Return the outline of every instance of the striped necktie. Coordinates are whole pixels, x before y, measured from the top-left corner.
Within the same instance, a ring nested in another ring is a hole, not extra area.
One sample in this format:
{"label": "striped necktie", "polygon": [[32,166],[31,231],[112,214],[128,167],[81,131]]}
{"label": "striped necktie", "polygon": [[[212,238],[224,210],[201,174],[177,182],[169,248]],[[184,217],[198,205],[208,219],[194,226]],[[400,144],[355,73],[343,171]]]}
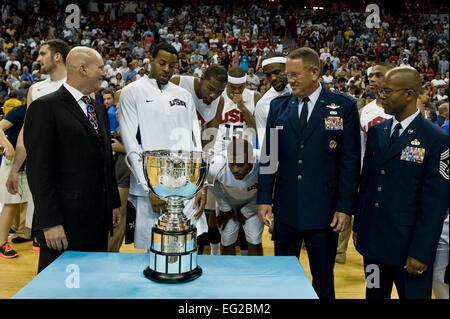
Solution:
{"label": "striped necktie", "polygon": [[84,96],[80,99],[86,104],[87,108],[87,113],[88,119],[91,124],[93,128],[100,137],[101,135],[101,134],[99,130],[99,127],[96,114],[92,103],[90,98],[88,96]]}

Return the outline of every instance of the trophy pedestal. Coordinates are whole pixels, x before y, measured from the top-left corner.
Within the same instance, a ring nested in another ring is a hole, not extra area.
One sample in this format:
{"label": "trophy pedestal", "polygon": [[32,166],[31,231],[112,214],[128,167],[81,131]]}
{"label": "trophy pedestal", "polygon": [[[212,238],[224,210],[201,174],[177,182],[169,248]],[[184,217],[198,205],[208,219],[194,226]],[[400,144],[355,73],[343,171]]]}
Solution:
{"label": "trophy pedestal", "polygon": [[195,226],[189,225],[189,221],[185,220],[186,230],[166,230],[167,226],[164,220],[168,218],[163,217],[158,220],[158,224],[153,227],[152,232],[152,241],[149,253],[150,259],[149,265],[144,271],[144,275],[151,280],[164,283],[180,283],[190,281],[196,279],[202,274],[202,270],[197,264],[197,251],[196,230]]}
{"label": "trophy pedestal", "polygon": [[163,283],[181,283],[191,281],[197,279],[202,273],[202,269],[198,266],[193,270],[187,273],[175,274],[165,274],[157,272],[152,270],[148,267],[144,270],[145,277],[153,281]]}

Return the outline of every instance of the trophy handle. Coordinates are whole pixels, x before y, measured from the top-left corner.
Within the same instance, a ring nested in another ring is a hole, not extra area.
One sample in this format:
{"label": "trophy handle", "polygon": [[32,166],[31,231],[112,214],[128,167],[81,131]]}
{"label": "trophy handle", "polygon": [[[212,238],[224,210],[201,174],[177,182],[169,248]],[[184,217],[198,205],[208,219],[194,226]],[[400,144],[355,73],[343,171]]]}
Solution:
{"label": "trophy handle", "polygon": [[217,154],[212,154],[211,158],[216,157],[214,156],[219,156],[223,158],[224,160],[224,164],[217,173],[214,177],[211,183],[209,181],[206,177],[205,186],[209,187],[213,187],[217,178],[221,173],[226,166],[228,160],[226,156],[221,153]]}
{"label": "trophy handle", "polygon": [[147,185],[145,185],[140,182],[138,177],[136,173],[129,162],[128,159],[129,156],[134,153],[134,154],[138,155],[139,159],[137,160],[143,162],[143,158],[142,155],[135,151],[133,151],[129,153],[125,156],[125,163],[130,170],[130,171],[136,179],[137,185],[141,185],[148,194],[150,191]]}

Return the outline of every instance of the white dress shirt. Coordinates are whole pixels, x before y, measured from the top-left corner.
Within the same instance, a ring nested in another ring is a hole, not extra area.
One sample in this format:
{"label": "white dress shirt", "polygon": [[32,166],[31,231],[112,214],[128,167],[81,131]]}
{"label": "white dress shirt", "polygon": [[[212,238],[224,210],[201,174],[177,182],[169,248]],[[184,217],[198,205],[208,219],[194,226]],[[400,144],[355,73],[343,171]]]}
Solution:
{"label": "white dress shirt", "polygon": [[[308,96],[309,100],[308,104],[308,112],[307,121],[309,121],[309,119],[312,113],[314,106],[316,103],[320,95],[322,88],[321,84],[319,84],[319,86],[312,94]],[[303,98],[300,98],[299,96],[298,114],[300,119],[300,115],[303,107]]]}
{"label": "white dress shirt", "polygon": [[87,118],[87,107],[86,103],[81,100],[82,97],[86,95],[82,93],[78,90],[74,88],[66,83],[63,83],[64,86],[74,98],[77,102],[83,112],[86,116]]}
{"label": "white dress shirt", "polygon": [[[420,113],[420,110],[416,109],[418,110],[413,114],[402,121],[400,122],[402,127],[399,131],[399,135],[400,137],[403,132]],[[399,122],[393,116],[393,123],[391,129],[390,135],[392,135],[393,131],[394,131],[395,127]]]}

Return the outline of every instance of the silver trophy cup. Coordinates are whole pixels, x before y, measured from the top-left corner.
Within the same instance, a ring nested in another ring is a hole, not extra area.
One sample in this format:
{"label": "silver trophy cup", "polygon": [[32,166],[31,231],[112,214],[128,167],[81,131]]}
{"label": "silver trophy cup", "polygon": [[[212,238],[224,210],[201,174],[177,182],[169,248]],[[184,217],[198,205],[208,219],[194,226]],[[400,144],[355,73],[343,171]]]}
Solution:
{"label": "silver trophy cup", "polygon": [[[154,281],[168,283],[179,283],[193,280],[201,276],[202,270],[197,264],[197,235],[196,227],[190,223],[183,213],[183,201],[194,197],[202,187],[208,173],[208,162],[203,152],[194,152],[159,150],[155,151],[148,151],[138,154],[142,162],[144,174],[147,184],[145,188],[167,202],[167,207],[152,229],[150,252],[150,265],[143,271],[146,277]],[[127,161],[128,165],[135,176],[134,172]]]}

